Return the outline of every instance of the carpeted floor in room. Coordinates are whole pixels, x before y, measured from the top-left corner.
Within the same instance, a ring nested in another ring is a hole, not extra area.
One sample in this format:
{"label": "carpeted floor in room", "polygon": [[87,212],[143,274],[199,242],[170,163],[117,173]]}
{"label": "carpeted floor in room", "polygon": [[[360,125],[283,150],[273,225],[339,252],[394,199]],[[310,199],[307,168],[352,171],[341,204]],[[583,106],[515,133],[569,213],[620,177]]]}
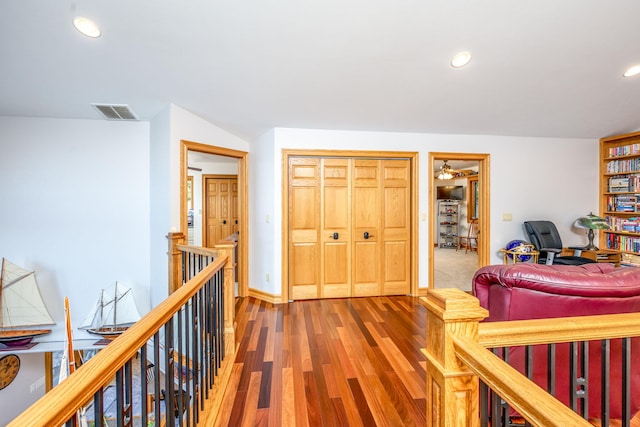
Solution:
{"label": "carpeted floor in room", "polygon": [[458,288],[464,291],[471,291],[473,274],[478,270],[478,255],[476,251],[468,251],[465,255],[465,250],[446,249],[434,248],[434,280],[436,289],[449,288]]}

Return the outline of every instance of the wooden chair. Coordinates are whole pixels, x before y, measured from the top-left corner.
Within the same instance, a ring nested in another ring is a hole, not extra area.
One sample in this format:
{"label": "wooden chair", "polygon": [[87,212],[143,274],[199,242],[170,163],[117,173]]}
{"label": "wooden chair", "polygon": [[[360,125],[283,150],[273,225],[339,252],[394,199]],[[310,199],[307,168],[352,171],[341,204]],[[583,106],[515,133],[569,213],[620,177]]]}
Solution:
{"label": "wooden chair", "polygon": [[465,249],[465,255],[469,250],[473,251],[477,251],[478,245],[478,223],[477,218],[473,218],[469,224],[467,236],[460,236],[458,240],[458,244],[456,248],[456,251],[464,247]]}

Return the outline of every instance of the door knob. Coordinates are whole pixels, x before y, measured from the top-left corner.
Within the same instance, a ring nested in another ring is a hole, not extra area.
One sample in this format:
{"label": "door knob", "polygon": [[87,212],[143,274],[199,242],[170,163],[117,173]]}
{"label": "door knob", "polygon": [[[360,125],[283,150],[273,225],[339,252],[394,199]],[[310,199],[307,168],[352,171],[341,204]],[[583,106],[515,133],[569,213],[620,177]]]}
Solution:
{"label": "door knob", "polygon": [[334,232],[333,234],[328,237],[331,238],[335,240],[338,240],[339,238],[339,234],[338,232]]}
{"label": "door knob", "polygon": [[223,220],[222,223],[223,224],[227,224],[227,220]]}
{"label": "door knob", "polygon": [[369,234],[369,232],[364,232],[363,236],[365,240],[371,238],[369,237],[374,237],[374,236]]}

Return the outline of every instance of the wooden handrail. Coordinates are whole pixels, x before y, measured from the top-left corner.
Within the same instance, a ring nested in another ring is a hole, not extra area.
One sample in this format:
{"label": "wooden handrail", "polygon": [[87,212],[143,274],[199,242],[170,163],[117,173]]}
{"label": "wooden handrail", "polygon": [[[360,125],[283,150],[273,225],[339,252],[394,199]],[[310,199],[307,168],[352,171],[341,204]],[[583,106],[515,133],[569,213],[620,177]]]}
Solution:
{"label": "wooden handrail", "polygon": [[479,345],[489,348],[528,345],[558,343],[572,341],[583,341],[620,338],[640,336],[640,313],[625,313],[618,314],[540,319],[481,323],[479,330]]}
{"label": "wooden handrail", "polygon": [[231,256],[221,256],[167,298],[115,340],[113,344],[106,347],[84,364],[72,375],[53,389],[10,423],[7,427],[47,427],[61,425],[69,419],[92,398],[95,393],[111,381],[124,362],[131,359],[136,353],[194,295],[202,285],[218,271],[226,266]]}
{"label": "wooden handrail", "polygon": [[570,409],[508,364],[479,344],[465,337],[454,338],[455,351],[459,359],[485,383],[532,425],[549,427],[556,426],[590,426],[592,425]]}
{"label": "wooden handrail", "polygon": [[192,253],[205,256],[214,257],[218,256],[218,251],[215,249],[184,244],[176,244],[176,249],[181,250],[179,251],[185,252]]}
{"label": "wooden handrail", "polygon": [[490,348],[623,338],[640,336],[640,313],[632,313],[501,322],[480,322],[489,315],[476,298],[458,289],[431,290],[421,301],[427,309],[427,345],[424,351],[427,359],[427,426],[445,427],[450,425],[479,426],[478,380],[482,380],[532,425],[549,426],[590,425],[582,418],[530,380],[488,350]]}

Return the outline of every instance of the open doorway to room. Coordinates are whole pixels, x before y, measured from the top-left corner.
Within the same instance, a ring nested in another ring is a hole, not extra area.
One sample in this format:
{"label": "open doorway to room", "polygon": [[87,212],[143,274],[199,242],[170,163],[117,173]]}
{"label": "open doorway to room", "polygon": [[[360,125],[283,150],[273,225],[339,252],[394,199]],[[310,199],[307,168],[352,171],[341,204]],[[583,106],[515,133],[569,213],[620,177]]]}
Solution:
{"label": "open doorway to room", "polygon": [[471,291],[471,280],[476,270],[481,266],[488,264],[489,252],[489,158],[489,154],[453,153],[430,153],[429,168],[429,210],[431,217],[429,228],[429,288],[457,288],[467,291]]}
{"label": "open doorway to room", "polygon": [[182,141],[181,154],[181,229],[187,237],[188,244],[196,246],[213,246],[217,241],[237,232],[237,296],[244,296],[248,294],[248,255],[247,244],[248,240],[247,175],[246,158],[248,153],[240,151],[186,141]]}

